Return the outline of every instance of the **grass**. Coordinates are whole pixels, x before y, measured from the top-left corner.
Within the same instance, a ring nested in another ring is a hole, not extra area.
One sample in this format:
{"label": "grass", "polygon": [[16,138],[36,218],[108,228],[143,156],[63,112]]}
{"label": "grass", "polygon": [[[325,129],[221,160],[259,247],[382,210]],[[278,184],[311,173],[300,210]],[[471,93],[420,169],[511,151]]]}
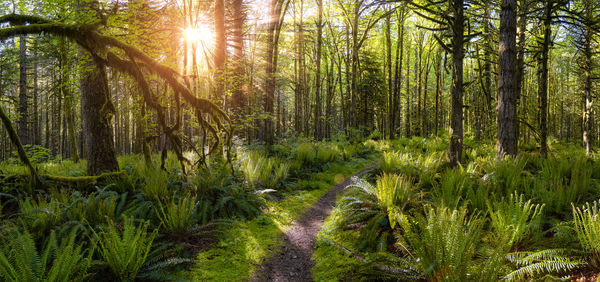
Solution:
{"label": "grass", "polygon": [[313,204],[333,185],[345,177],[349,176],[358,171],[374,160],[375,155],[370,155],[365,159],[355,159],[343,164],[332,163],[325,171],[310,175],[308,182],[313,183],[323,183],[319,188],[311,190],[294,190],[284,193],[285,199],[280,201],[267,201],[264,214],[246,222],[240,222],[228,231],[224,239],[211,249],[200,252],[197,257],[196,265],[191,272],[194,280],[203,281],[207,280],[220,281],[242,281],[248,279],[257,268],[260,263],[278,251],[283,243],[281,235],[292,226],[293,222],[306,210]]}

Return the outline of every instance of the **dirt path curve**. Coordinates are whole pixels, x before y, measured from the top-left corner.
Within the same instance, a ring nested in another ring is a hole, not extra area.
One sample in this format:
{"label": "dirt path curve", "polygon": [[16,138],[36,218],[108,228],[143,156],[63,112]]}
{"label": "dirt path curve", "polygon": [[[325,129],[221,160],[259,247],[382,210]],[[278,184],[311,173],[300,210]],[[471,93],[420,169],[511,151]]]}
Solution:
{"label": "dirt path curve", "polygon": [[275,281],[279,282],[288,281],[312,281],[312,274],[311,270],[314,264],[311,258],[314,250],[315,238],[325,219],[329,216],[339,194],[349,185],[352,184],[352,177],[360,177],[372,170],[376,166],[376,161],[364,168],[364,169],[331,188],[306,212],[295,223],[284,235],[284,245],[279,252],[261,264],[258,271],[250,281]]}

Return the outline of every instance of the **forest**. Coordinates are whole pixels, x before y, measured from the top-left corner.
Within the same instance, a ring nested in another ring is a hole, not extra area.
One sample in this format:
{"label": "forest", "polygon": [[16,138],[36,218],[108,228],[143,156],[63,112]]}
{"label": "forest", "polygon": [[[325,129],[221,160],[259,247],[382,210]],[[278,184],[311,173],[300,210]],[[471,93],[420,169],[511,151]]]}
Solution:
{"label": "forest", "polygon": [[600,90],[600,1],[594,0],[1,0],[0,9],[0,281],[565,281],[600,281],[600,123],[596,93]]}

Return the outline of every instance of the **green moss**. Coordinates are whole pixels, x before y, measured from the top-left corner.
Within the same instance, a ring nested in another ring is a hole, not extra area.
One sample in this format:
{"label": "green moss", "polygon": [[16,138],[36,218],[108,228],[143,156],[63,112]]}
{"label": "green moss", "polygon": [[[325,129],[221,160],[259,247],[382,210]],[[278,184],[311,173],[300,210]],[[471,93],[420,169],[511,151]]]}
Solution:
{"label": "green moss", "polygon": [[314,253],[312,258],[315,262],[313,269],[313,279],[316,281],[342,281],[347,280],[352,277],[356,277],[360,269],[364,267],[364,264],[338,248],[321,239],[326,238],[347,247],[352,246],[359,240],[359,234],[355,231],[342,231],[333,229],[337,221],[341,219],[340,209],[336,207],[329,218],[327,218],[319,234]]}
{"label": "green moss", "polygon": [[356,159],[343,164],[331,164],[324,172],[311,175],[307,181],[314,183],[320,182],[318,190],[294,190],[284,193],[285,198],[280,201],[268,201],[264,214],[252,220],[239,223],[234,227],[227,231],[226,237],[212,248],[198,254],[196,263],[190,274],[194,280],[231,281],[240,281],[247,280],[263,261],[277,252],[282,247],[283,241],[282,234],[291,227],[294,221],[326,192],[335,181],[351,175],[364,167],[375,159],[377,155],[373,154],[364,159]]}

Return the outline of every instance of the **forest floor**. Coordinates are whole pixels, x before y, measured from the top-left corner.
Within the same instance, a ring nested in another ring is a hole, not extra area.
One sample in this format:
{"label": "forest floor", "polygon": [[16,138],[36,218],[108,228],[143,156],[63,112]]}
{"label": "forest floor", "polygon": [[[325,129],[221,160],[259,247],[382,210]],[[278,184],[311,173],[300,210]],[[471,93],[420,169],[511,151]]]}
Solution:
{"label": "forest floor", "polygon": [[312,268],[314,264],[312,257],[315,245],[316,237],[324,221],[330,214],[337,200],[337,196],[341,193],[358,178],[373,170],[377,162],[374,162],[352,176],[345,179],[331,188],[298,219],[288,231],[283,234],[284,245],[279,252],[266,260],[261,264],[251,281],[313,281],[312,276]]}
{"label": "forest floor", "polygon": [[[289,249],[288,243],[291,230],[303,222],[309,222],[310,218],[315,217],[320,226],[335,203],[335,197],[345,187],[342,183],[349,183],[351,176],[361,175],[381,156],[377,153],[371,153],[364,156],[341,162],[332,163],[325,166],[322,171],[309,172],[287,183],[287,188],[278,199],[267,200],[263,209],[264,213],[253,219],[249,220],[236,221],[233,227],[227,230],[220,241],[206,250],[201,251],[196,257],[195,264],[190,273],[189,279],[196,281],[256,281],[269,280],[268,276],[263,274],[265,267],[272,258],[277,259],[280,252]],[[328,205],[322,207],[328,211],[319,215],[305,216],[316,212],[312,211],[319,199]],[[310,273],[312,264],[306,264],[307,277],[311,277]],[[287,280],[276,281],[297,281],[302,280],[297,277],[289,278],[289,270]],[[316,227],[311,235],[316,235],[320,228]],[[304,261],[310,261],[310,252]]]}

